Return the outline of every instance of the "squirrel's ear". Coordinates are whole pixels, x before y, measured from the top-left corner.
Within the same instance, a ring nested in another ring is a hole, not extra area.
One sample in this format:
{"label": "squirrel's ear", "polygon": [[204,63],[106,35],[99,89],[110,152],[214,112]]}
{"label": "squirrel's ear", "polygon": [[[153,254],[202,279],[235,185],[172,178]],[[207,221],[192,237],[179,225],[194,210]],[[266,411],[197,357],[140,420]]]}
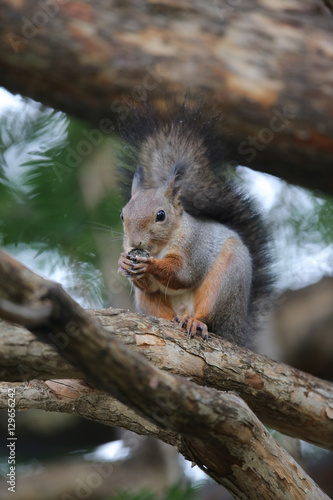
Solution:
{"label": "squirrel's ear", "polygon": [[138,189],[143,188],[144,182],[144,171],[143,167],[139,165],[137,168],[133,177],[131,193],[131,196],[133,196]]}
{"label": "squirrel's ear", "polygon": [[167,185],[166,194],[170,197],[174,198],[174,199],[178,198],[179,203],[180,201],[180,197],[181,187],[183,175],[185,171],[185,164],[181,162],[177,162],[173,167],[170,173],[167,181]]}

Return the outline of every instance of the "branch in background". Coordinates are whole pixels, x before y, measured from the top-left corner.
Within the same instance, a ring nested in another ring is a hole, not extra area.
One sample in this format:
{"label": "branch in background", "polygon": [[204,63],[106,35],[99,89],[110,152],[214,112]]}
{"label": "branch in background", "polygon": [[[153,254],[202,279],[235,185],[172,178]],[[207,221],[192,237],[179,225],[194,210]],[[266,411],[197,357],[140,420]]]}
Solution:
{"label": "branch in background", "polygon": [[9,301],[4,299],[0,299],[0,315],[5,321],[6,319],[10,321],[14,319],[17,323],[24,324],[27,328],[28,326],[32,327],[39,324],[44,321],[46,321],[52,312],[52,307],[50,303],[46,303],[41,306],[31,306],[29,307],[18,304],[14,304]]}
{"label": "branch in background", "polygon": [[325,5],[326,5],[329,10],[333,13],[333,0],[323,0]]}
{"label": "branch in background", "polygon": [[274,310],[274,334],[281,350],[284,362],[302,370],[324,379],[333,381],[333,311],[332,307],[333,301],[333,277],[325,276],[317,282],[296,290],[289,290],[284,292]]}
{"label": "branch in background", "polygon": [[243,165],[279,176],[291,182],[332,195],[333,114],[331,56],[333,37],[333,20],[320,0],[293,0],[291,9],[288,2],[245,0],[240,2],[170,1],[121,1],[83,0],[76,2],[74,8],[70,2],[52,3],[51,13],[38,2],[0,0],[0,85],[87,121],[104,133],[111,133],[116,120],[128,112],[130,97],[137,103],[152,97],[166,102],[174,92],[179,96],[189,89],[206,97],[224,117],[233,150],[232,159]]}
{"label": "branch in background", "polygon": [[[241,398],[235,395],[200,386],[181,377],[177,377],[159,369],[118,341],[90,317],[58,286],[39,277],[4,253],[0,251],[0,288],[6,299],[26,305],[46,302],[52,304],[52,312],[48,320],[31,329],[42,341],[56,345],[60,338],[63,343],[62,355],[82,370],[97,386],[159,426],[180,434],[180,449],[182,453],[196,463],[219,483],[225,486],[237,498],[257,499],[259,494],[262,498],[283,499],[299,498],[320,500],[328,498],[275,441]],[[10,283],[8,290],[4,285]]]}

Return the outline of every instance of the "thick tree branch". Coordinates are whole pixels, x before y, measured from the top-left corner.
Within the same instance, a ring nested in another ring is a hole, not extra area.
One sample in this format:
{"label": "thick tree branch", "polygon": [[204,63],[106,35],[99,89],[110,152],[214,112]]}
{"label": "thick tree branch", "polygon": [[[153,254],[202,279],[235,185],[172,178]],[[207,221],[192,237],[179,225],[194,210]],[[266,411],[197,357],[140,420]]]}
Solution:
{"label": "thick tree branch", "polygon": [[81,0],[73,3],[65,1],[40,3],[23,0],[19,2],[0,0],[0,84],[14,92],[18,92],[90,122],[109,133],[116,119],[120,118],[129,110],[124,98],[132,97],[137,103],[151,96],[165,101],[171,93],[182,95],[188,88],[205,95],[223,115],[233,148],[233,159],[243,165],[277,175],[291,182],[332,194],[333,114],[331,56],[333,33],[333,19],[327,12],[322,0],[294,0],[290,2],[243,0],[239,2],[149,0],[123,1]]}
{"label": "thick tree branch", "polygon": [[[147,318],[133,313],[111,309],[90,312],[111,335],[141,353],[158,367],[188,378],[202,385],[222,390],[237,391],[265,425],[325,448],[333,449],[333,384],[319,379],[285,365],[276,362],[245,349],[240,348],[211,334],[208,343],[204,343],[199,339],[193,339],[189,343],[181,329],[167,321],[159,318]],[[53,348],[46,346],[37,340],[34,335],[17,326],[2,322],[0,326],[0,342],[2,346],[0,354],[0,379],[10,381],[57,378],[73,378],[82,377],[82,373],[62,359]],[[64,339],[59,337],[57,347],[60,352],[64,344]]]}
{"label": "thick tree branch", "polygon": [[[37,276],[1,252],[0,257],[0,289],[7,300],[26,305],[45,302],[52,304],[52,312],[47,322],[42,322],[31,329],[42,341],[57,345],[59,338],[63,341],[62,355],[81,369],[102,390],[106,391],[156,424],[181,435],[181,451],[192,459],[217,481],[227,487],[236,498],[251,498],[293,499],[300,498],[318,500],[327,498],[290,457],[281,449],[244,402],[235,394],[220,392],[210,388],[199,386],[181,377],[177,377],[155,367],[141,356],[113,338],[98,323],[94,323],[84,312],[60,287]],[[3,286],[4,280],[8,283],[11,276],[9,291]]]}
{"label": "thick tree branch", "polygon": [[179,446],[178,435],[155,424],[139,415],[122,403],[103,392],[99,391],[83,380],[57,380],[53,379],[48,381],[33,380],[29,382],[22,383],[4,382],[0,383],[0,409],[8,409],[8,389],[15,389],[15,406],[17,410],[23,410],[38,409],[47,411],[67,413],[99,422],[109,426],[119,427],[130,430],[139,434],[146,435],[166,442],[174,446]]}

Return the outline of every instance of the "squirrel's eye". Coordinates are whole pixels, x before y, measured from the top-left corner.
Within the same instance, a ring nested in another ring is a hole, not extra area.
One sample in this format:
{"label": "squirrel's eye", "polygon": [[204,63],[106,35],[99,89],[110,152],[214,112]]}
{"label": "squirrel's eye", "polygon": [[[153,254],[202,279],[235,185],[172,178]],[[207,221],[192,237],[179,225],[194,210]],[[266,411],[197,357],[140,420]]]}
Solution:
{"label": "squirrel's eye", "polygon": [[120,217],[122,221],[124,221],[123,212],[121,212]]}
{"label": "squirrel's eye", "polygon": [[156,221],[164,221],[165,219],[165,212],[162,210],[158,211],[158,212],[156,216]]}

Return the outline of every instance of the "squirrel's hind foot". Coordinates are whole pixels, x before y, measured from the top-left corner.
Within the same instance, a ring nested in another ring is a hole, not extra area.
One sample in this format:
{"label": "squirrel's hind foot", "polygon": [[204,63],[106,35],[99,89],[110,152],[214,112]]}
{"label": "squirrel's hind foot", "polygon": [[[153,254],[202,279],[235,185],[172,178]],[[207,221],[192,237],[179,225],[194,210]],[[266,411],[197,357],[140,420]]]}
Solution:
{"label": "squirrel's hind foot", "polygon": [[173,321],[179,323],[180,327],[185,328],[187,331],[188,337],[191,338],[195,336],[197,332],[197,331],[201,333],[202,338],[207,341],[208,339],[208,329],[206,324],[193,318],[188,315],[184,315],[182,316],[177,316],[173,318]]}

